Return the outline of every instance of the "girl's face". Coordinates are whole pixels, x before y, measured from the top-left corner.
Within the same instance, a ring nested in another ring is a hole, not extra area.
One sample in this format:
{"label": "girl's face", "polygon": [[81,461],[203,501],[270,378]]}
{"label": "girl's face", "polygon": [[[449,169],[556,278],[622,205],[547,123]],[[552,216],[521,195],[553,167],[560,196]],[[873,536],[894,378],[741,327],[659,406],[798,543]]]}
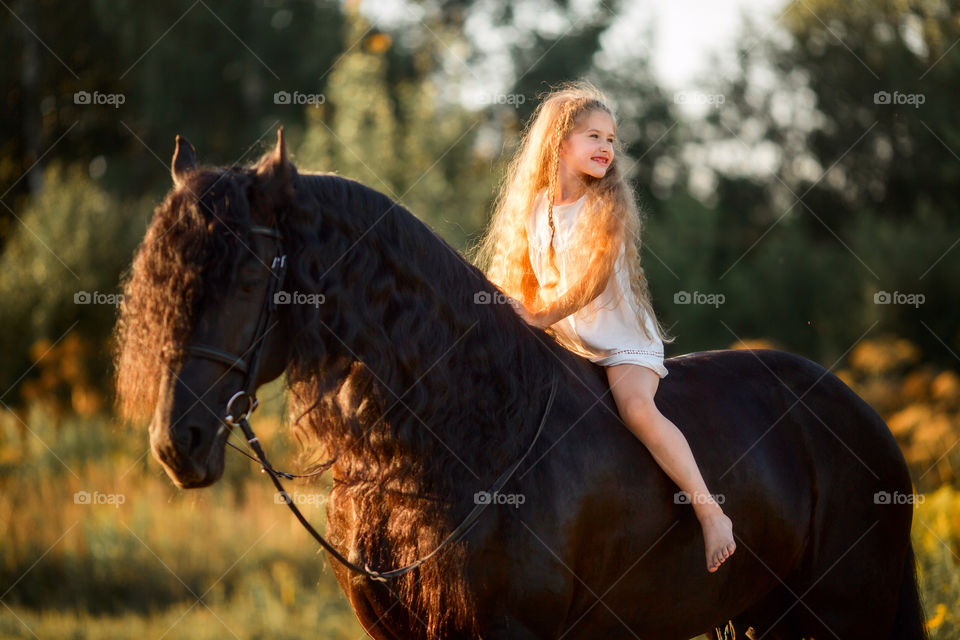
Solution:
{"label": "girl's face", "polygon": [[583,117],[561,144],[560,155],[560,164],[578,173],[589,175],[598,179],[604,176],[614,158],[613,144],[615,139],[614,123],[609,114],[601,110],[594,110]]}

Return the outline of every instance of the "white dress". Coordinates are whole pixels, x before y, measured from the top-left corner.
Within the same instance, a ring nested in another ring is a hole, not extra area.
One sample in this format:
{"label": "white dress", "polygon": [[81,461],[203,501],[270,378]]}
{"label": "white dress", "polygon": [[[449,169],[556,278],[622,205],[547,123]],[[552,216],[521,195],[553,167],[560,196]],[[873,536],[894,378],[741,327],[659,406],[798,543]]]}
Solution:
{"label": "white dress", "polygon": [[[663,362],[664,349],[651,318],[637,303],[629,282],[629,273],[626,267],[622,244],[610,280],[602,293],[583,308],[555,323],[552,328],[562,335],[571,350],[602,366],[630,363],[642,365],[654,371],[662,378],[668,374]],[[535,201],[526,226],[531,264],[541,287],[553,269],[548,265],[550,232],[545,192],[541,192]],[[569,274],[564,263],[565,249],[571,241],[577,215],[587,200],[585,195],[575,202],[553,207],[555,232],[553,243],[557,265],[560,275],[558,290],[564,292],[575,283],[575,274]],[[653,337],[647,339],[640,326],[641,317]]]}

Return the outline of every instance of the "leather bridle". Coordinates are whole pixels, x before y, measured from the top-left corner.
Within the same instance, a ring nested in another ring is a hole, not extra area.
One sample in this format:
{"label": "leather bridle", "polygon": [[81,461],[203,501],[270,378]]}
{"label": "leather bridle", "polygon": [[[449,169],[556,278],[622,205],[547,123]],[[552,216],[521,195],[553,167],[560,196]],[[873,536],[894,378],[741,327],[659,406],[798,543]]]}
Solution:
{"label": "leather bridle", "polygon": [[[276,309],[276,294],[284,279],[286,268],[286,256],[282,251],[282,234],[277,230],[266,226],[252,225],[249,230],[251,234],[272,238],[276,241],[277,251],[269,267],[270,279],[250,346],[245,354],[247,359],[242,356],[238,356],[213,346],[200,344],[191,344],[186,346],[185,351],[192,356],[204,358],[221,363],[229,369],[235,369],[244,375],[243,386],[227,401],[225,421],[228,425],[250,415],[258,405],[255,390],[260,361],[266,336],[270,328],[270,321]],[[244,399],[248,405],[239,413],[235,414],[236,409],[233,405]]]}
{"label": "leather bridle", "polygon": [[[321,546],[346,567],[363,574],[372,580],[384,582],[409,572],[430,559],[445,546],[458,540],[492,501],[479,501],[459,526],[455,529],[429,554],[402,568],[381,572],[371,569],[366,561],[362,567],[349,561],[318,533],[302,514],[282,485],[280,478],[304,477],[277,470],[269,463],[262,447],[247,419],[258,406],[256,395],[256,381],[264,344],[277,303],[276,294],[283,283],[286,270],[286,257],[282,248],[283,236],[277,229],[253,224],[249,230],[251,234],[272,238],[276,241],[277,251],[269,267],[270,279],[251,344],[247,351],[247,359],[213,346],[201,344],[190,344],[185,347],[186,354],[221,363],[229,369],[235,369],[244,375],[243,385],[227,402],[221,430],[239,426],[256,457],[251,456],[227,440],[229,444],[242,453],[256,460],[267,474],[296,518]],[[486,496],[496,496],[531,451],[543,430],[557,391],[559,377],[554,374],[549,396],[537,431],[529,446],[520,458],[500,475],[489,490]],[[245,407],[236,403],[246,401]]]}

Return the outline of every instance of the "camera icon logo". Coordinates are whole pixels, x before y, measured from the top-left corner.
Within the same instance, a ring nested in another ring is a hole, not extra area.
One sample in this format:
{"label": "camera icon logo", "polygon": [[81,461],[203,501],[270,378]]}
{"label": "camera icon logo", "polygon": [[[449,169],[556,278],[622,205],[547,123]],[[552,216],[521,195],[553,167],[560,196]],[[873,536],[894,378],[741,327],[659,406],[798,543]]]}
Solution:
{"label": "camera icon logo", "polygon": [[879,291],[874,293],[874,304],[891,304],[891,294],[886,291]]}
{"label": "camera icon logo", "polygon": [[274,304],[291,304],[291,293],[284,291],[279,291],[274,293]]}
{"label": "camera icon logo", "polygon": [[274,104],[280,104],[285,105],[291,103],[291,94],[286,91],[279,91],[274,93]]}
{"label": "camera icon logo", "polygon": [[79,291],[74,294],[74,304],[91,304],[91,293],[84,291]]}
{"label": "camera icon logo", "polygon": [[477,291],[474,296],[474,304],[489,304],[493,301],[490,293],[486,291]]}
{"label": "camera icon logo", "polygon": [[74,93],[73,99],[75,104],[80,105],[86,105],[91,104],[91,94],[86,91],[79,91]]}
{"label": "camera icon logo", "polygon": [[74,504],[91,504],[91,494],[87,491],[79,491],[74,493]]}
{"label": "camera icon logo", "polygon": [[879,91],[874,94],[874,103],[879,105],[882,104],[891,104],[891,94],[886,91]]}
{"label": "camera icon logo", "polygon": [[690,304],[692,298],[690,292],[684,291],[679,291],[674,293],[674,304]]}

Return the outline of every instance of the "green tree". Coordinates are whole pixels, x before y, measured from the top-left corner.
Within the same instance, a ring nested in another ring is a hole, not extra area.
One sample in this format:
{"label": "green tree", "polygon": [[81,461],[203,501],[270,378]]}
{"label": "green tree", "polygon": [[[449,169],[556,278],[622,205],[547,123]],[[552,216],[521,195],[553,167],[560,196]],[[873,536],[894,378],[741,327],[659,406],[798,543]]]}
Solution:
{"label": "green tree", "polygon": [[344,55],[331,71],[329,89],[321,106],[308,109],[308,126],[295,158],[301,168],[335,172],[373,187],[400,202],[460,249],[468,237],[476,232],[487,216],[487,208],[494,189],[492,171],[477,153],[478,118],[456,102],[456,80],[449,77],[437,78],[439,62],[435,42],[414,53],[405,74],[390,73],[396,61],[391,59],[392,38],[385,32],[375,31],[358,15],[351,16],[346,40],[361,40],[361,44]]}
{"label": "green tree", "polygon": [[[863,319],[880,320],[877,330],[902,335],[921,345],[932,358],[953,359],[943,343],[960,350],[960,335],[954,321],[960,307],[951,275],[960,267],[960,251],[953,247],[960,233],[950,194],[960,171],[960,140],[950,97],[960,61],[958,7],[945,2],[909,3],[881,0],[850,3],[822,0],[789,3],[781,19],[786,37],[758,36],[756,27],[745,30],[738,54],[738,70],[729,78],[712,78],[703,83],[706,90],[726,97],[721,108],[711,110],[699,128],[699,145],[772,152],[773,168],[770,176],[740,168],[714,168],[716,181],[710,203],[724,219],[725,233],[715,247],[717,282],[747,297],[754,287],[764,292],[760,307],[746,308],[741,324],[824,360],[837,357],[864,332]],[[874,304],[875,292],[923,293],[927,301],[919,307]]]}
{"label": "green tree", "polygon": [[[0,260],[0,297],[4,302],[4,311],[0,319],[0,387],[5,405],[15,407],[23,404],[23,388],[45,372],[60,396],[46,398],[70,405],[70,389],[58,384],[61,376],[99,389],[109,396],[110,356],[105,346],[115,319],[119,277],[145,228],[145,203],[135,206],[123,205],[77,167],[63,168],[57,163],[49,166],[43,173],[44,188],[30,198]],[[56,346],[72,337],[83,345],[85,356],[77,363],[78,371],[57,371],[54,363],[39,362],[41,357],[57,360]]]}

